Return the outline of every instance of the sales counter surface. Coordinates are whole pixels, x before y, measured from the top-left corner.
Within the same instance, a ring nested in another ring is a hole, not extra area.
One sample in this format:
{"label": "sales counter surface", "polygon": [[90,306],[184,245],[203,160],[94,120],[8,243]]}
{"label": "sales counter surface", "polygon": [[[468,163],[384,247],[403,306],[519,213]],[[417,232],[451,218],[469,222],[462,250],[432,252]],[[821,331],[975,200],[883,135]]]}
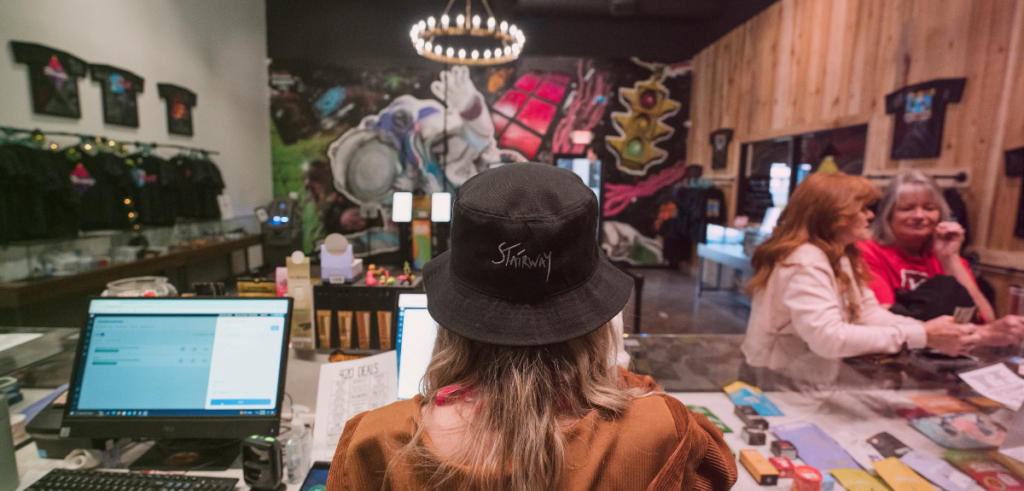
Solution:
{"label": "sales counter surface", "polygon": [[[721,388],[735,380],[742,361],[739,345],[743,335],[683,335],[641,336],[633,335],[625,339],[626,348],[634,357],[632,367],[635,371],[652,375],[670,395],[691,406],[701,406],[713,413],[733,431],[724,435],[725,441],[737,455],[741,449],[755,448],[766,457],[771,457],[769,446],[774,437],[769,435],[767,445],[751,446],[742,441],[740,434],[743,424],[733,413],[735,406]],[[914,405],[910,397],[947,395],[949,390],[940,383],[898,385],[903,389],[891,388],[891,381],[884,381],[879,387],[839,387],[829,390],[803,391],[765,391],[785,416],[765,417],[771,426],[796,421],[804,421],[815,424],[835,439],[846,433],[863,440],[884,430],[913,449],[940,458],[944,449],[910,426],[907,420],[897,415],[897,409]],[[290,350],[286,389],[296,403],[315,409],[319,366],[327,360],[328,352],[300,352]],[[17,455],[23,490],[51,469],[63,465],[61,460],[39,459],[33,442],[18,450]],[[739,478],[733,490],[789,490],[792,484],[792,479],[781,479],[778,486],[759,486],[741,465],[737,463]],[[194,475],[239,477],[238,489],[247,489],[241,479],[241,468],[234,468],[221,472],[195,472]],[[47,393],[45,389],[26,390],[27,400],[36,392]],[[287,490],[297,490],[299,485],[290,485]],[[844,489],[836,482],[835,491]],[[16,413],[20,404],[13,408]]]}

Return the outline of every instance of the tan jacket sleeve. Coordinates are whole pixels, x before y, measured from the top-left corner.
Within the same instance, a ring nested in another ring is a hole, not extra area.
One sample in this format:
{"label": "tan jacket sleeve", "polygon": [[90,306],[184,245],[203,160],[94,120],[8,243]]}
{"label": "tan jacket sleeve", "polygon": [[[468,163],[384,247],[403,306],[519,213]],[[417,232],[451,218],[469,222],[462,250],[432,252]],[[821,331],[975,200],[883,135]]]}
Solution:
{"label": "tan jacket sleeve", "polygon": [[736,463],[728,446],[724,441],[722,432],[704,416],[689,411],[682,402],[668,395],[659,395],[664,398],[673,417],[680,442],[676,450],[656,478],[646,490],[651,491],[725,491],[731,489],[737,479]]}
{"label": "tan jacket sleeve", "polygon": [[347,489],[345,472],[347,456],[350,444],[360,422],[367,413],[365,412],[357,415],[348,421],[339,440],[330,468],[328,476],[327,487],[327,491],[343,491]]}
{"label": "tan jacket sleeve", "polygon": [[834,274],[826,261],[813,261],[796,267],[782,295],[782,301],[790,311],[793,328],[815,354],[827,358],[842,358],[874,353],[897,353],[905,341],[912,347],[923,347],[925,335],[923,327],[920,323],[910,324],[901,319],[897,322],[885,315],[875,300],[872,308],[867,309],[867,318],[880,322],[880,324],[869,324],[862,318],[864,325],[851,323],[846,321],[837,297]]}

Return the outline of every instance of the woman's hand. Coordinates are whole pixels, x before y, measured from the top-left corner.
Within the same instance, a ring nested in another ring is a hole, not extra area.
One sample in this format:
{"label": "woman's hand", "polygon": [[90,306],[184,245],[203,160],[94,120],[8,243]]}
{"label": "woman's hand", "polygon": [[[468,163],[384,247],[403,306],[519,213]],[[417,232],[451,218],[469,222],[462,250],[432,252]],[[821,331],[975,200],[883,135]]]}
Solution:
{"label": "woman's hand", "polygon": [[933,250],[938,259],[942,260],[944,259],[957,258],[965,238],[965,233],[963,227],[957,222],[948,221],[938,223],[935,228],[933,234]]}
{"label": "woman's hand", "polygon": [[927,335],[927,347],[935,349],[944,354],[951,356],[957,356],[969,352],[979,340],[979,336],[976,332],[976,326],[968,324],[955,324],[952,316],[947,315],[938,317],[924,323],[923,325]]}
{"label": "woman's hand", "polygon": [[977,327],[977,331],[979,338],[979,344],[985,346],[1011,346],[1020,344],[1024,338],[1024,317],[1013,315],[1007,315],[993,322]]}

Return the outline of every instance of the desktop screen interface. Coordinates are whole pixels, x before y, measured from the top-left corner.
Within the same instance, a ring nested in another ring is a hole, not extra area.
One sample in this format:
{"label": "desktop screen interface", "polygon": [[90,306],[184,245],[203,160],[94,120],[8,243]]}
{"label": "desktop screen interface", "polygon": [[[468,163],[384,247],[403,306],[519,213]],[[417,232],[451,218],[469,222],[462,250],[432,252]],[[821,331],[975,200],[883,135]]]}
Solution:
{"label": "desktop screen interface", "polygon": [[285,332],[288,299],[246,300],[207,300],[193,299],[151,300],[97,299],[91,301],[70,411],[71,416],[251,416],[275,415]]}
{"label": "desktop screen interface", "polygon": [[398,400],[411,399],[419,393],[422,379],[430,362],[437,332],[436,324],[427,310],[427,296],[423,294],[399,294],[399,301],[397,339],[396,348],[398,352]]}

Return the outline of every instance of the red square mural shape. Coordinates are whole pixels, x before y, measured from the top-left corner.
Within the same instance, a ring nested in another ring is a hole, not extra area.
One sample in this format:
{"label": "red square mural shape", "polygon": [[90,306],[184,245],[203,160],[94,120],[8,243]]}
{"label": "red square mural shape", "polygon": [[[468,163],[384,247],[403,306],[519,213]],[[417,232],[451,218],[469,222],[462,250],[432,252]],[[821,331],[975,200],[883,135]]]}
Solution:
{"label": "red square mural shape", "polygon": [[540,86],[536,92],[535,95],[556,103],[560,102],[565,92],[565,86],[555,84],[545,80]]}
{"label": "red square mural shape", "polygon": [[509,120],[501,115],[496,114],[492,114],[492,118],[494,123],[495,134],[500,134],[505,128],[508,124]]}
{"label": "red square mural shape", "polygon": [[537,74],[529,73],[519,78],[515,84],[515,87],[528,93],[533,91],[536,87],[540,81],[540,79]]}
{"label": "red square mural shape", "polygon": [[508,90],[492,107],[493,110],[508,117],[514,117],[518,109],[525,102],[529,95],[516,90]]}
{"label": "red square mural shape", "polygon": [[511,122],[501,137],[499,144],[501,148],[511,149],[520,151],[526,158],[530,159],[534,158],[541,143],[541,138],[525,129],[517,124]]}
{"label": "red square mural shape", "polygon": [[515,119],[524,126],[533,130],[541,135],[546,134],[548,128],[556,112],[556,107],[553,105],[536,98],[530,98],[522,108]]}

